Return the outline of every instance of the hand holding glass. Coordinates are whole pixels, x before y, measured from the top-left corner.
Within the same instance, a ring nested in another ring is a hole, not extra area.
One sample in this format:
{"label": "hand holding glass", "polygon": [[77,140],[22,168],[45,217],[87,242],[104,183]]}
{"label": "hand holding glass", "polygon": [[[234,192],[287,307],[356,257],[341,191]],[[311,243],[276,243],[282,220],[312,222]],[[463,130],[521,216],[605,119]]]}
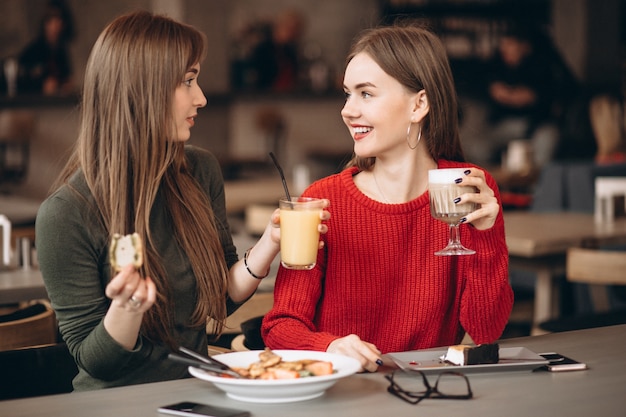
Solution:
{"label": "hand holding glass", "polygon": [[281,264],[286,268],[292,269],[309,270],[315,266],[319,247],[319,232],[318,227],[321,222],[321,215],[324,204],[324,199],[300,197],[296,197],[289,199],[283,199],[279,200],[281,238],[280,242]]}
{"label": "hand holding glass", "polygon": [[454,204],[454,200],[461,195],[465,193],[475,193],[476,189],[471,186],[463,186],[456,184],[455,180],[464,176],[464,172],[467,168],[451,168],[449,169],[443,169],[429,170],[429,193],[431,214],[433,218],[440,220],[450,225],[450,235],[448,245],[442,250],[434,253],[437,255],[443,256],[450,255],[467,255],[476,253],[474,250],[468,249],[461,244],[460,239],[459,221],[464,217],[476,209],[476,205],[473,203]]}

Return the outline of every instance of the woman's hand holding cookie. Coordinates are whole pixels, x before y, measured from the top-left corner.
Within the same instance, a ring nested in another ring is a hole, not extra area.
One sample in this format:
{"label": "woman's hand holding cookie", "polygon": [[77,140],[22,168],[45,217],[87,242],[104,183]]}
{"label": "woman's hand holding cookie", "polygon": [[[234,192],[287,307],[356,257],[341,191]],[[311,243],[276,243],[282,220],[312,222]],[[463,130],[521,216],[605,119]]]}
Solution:
{"label": "woman's hand holding cookie", "polygon": [[144,280],[137,271],[143,264],[143,243],[141,237],[136,233],[125,235],[116,234],[113,235],[110,247],[110,262],[113,269],[117,274],[106,287],[106,296],[113,300],[115,305],[133,312],[145,312],[153,305],[156,299],[156,288],[152,280],[147,276]]}
{"label": "woman's hand holding cookie", "polygon": [[131,312],[145,312],[153,305],[156,300],[156,287],[153,281],[148,277],[142,278],[133,265],[129,264],[122,269],[108,284],[105,291],[107,297],[113,300],[113,304],[117,307],[125,309]]}

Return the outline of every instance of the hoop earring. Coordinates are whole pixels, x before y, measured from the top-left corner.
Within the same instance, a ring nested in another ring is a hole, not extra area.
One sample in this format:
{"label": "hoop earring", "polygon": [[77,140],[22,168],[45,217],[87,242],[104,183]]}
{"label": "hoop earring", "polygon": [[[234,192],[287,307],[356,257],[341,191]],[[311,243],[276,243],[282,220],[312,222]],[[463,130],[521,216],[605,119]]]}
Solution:
{"label": "hoop earring", "polygon": [[415,146],[411,146],[410,141],[410,134],[412,123],[410,123],[408,128],[407,131],[407,141],[408,147],[412,150],[416,149],[419,144],[421,140],[421,127],[420,130],[419,130],[417,142]]}

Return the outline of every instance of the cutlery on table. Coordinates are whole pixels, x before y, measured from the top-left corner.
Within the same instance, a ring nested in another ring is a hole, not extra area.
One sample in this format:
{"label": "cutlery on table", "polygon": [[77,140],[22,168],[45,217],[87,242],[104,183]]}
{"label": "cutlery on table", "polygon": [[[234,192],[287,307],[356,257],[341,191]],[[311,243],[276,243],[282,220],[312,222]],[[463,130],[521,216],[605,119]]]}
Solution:
{"label": "cutlery on table", "polygon": [[240,374],[233,370],[227,365],[213,358],[204,356],[183,347],[178,348],[183,355],[176,353],[168,353],[168,359],[191,366],[195,367],[220,376],[238,378],[243,378]]}

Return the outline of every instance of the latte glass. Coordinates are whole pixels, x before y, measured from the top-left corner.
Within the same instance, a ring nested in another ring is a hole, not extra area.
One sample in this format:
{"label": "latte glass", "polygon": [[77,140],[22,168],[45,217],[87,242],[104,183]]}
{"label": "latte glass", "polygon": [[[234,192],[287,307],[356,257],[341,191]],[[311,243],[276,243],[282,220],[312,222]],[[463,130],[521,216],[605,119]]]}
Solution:
{"label": "latte glass", "polygon": [[475,203],[468,203],[457,204],[453,201],[461,195],[467,193],[475,193],[476,189],[471,186],[461,186],[455,183],[455,180],[464,176],[464,172],[467,168],[450,168],[448,169],[441,169],[429,170],[429,193],[431,214],[433,218],[449,224],[450,232],[448,244],[445,248],[435,253],[435,255],[445,256],[450,255],[466,255],[475,254],[475,251],[464,247],[460,241],[460,236],[459,221],[464,217],[476,209]]}

